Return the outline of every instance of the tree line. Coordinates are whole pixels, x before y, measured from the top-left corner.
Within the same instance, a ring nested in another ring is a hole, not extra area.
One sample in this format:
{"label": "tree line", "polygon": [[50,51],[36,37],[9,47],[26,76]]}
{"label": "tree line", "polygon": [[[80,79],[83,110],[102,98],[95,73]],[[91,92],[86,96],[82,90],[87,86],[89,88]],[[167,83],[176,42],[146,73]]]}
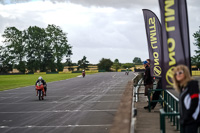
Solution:
{"label": "tree line", "polygon": [[[79,60],[78,63],[72,63],[71,59],[72,51],[72,45],[68,44],[67,35],[59,26],[53,25],[49,25],[45,28],[41,28],[36,26],[31,26],[26,29],[22,31],[14,27],[7,27],[4,31],[2,37],[4,38],[3,43],[0,47],[0,73],[6,73],[13,70],[14,67],[23,73],[27,70],[30,72],[34,72],[38,70],[42,72],[52,71],[50,72],[59,71],[63,71],[64,65],[69,66],[72,71],[73,67],[70,66],[77,65],[79,70],[80,68],[84,69],[88,69],[89,61],[87,61],[87,57],[83,55],[83,59]],[[113,63],[110,59],[102,58],[97,65],[99,70],[111,71],[111,67],[116,71],[121,68],[125,68],[124,69],[133,67],[135,65],[141,65],[142,63],[141,58],[135,57],[132,63],[126,63],[124,64],[120,63],[118,59],[115,59]],[[200,29],[194,33],[193,36],[195,40],[194,45],[197,46],[197,50],[195,50],[196,55],[191,58],[191,64],[200,68]],[[64,57],[66,58],[66,62],[62,63]]]}
{"label": "tree line", "polygon": [[110,59],[102,58],[97,65],[98,66],[98,70],[111,71],[112,71],[111,68],[112,68],[116,71],[117,71],[122,68],[123,69],[129,68],[127,69],[129,69],[135,66],[136,65],[142,65],[142,61],[140,57],[136,57],[133,59],[133,63],[120,63],[118,59],[115,59],[113,63]]}
{"label": "tree line", "polygon": [[[52,72],[59,71],[63,71],[64,66],[68,66],[68,69],[72,72],[74,68],[72,66],[76,65],[78,70],[81,69],[88,69],[89,63],[86,56],[82,56],[84,57],[76,63],[72,63],[71,57],[72,53],[72,46],[68,42],[67,37],[67,33],[64,33],[62,29],[58,26],[54,25],[48,25],[45,29],[37,26],[30,26],[24,30],[20,30],[15,27],[7,27],[4,31],[3,36],[2,34],[3,40],[3,45],[0,46],[0,73],[7,73],[13,70],[14,68],[18,70],[22,73],[28,72],[33,73],[38,70],[41,72],[46,72],[50,71]],[[120,68],[130,68],[134,66],[134,64],[142,64],[142,60],[138,57],[134,57],[133,63],[129,63],[121,64],[117,58],[113,63],[110,59],[102,58],[97,65],[99,70],[111,71],[111,67],[117,71]],[[64,56],[66,59],[65,63],[62,63]]]}
{"label": "tree line", "polygon": [[3,46],[0,46],[0,56],[1,68],[1,72],[7,73],[8,71],[12,71],[13,67],[24,73],[27,69],[30,72],[34,72],[38,70],[42,72],[51,71],[53,72],[57,70],[58,71],[62,71],[63,69],[62,59],[65,57],[69,58],[72,54],[72,47],[68,42],[67,37],[67,33],[64,33],[62,29],[58,26],[54,25],[49,25],[45,28],[41,28],[36,26],[30,26],[29,28],[22,31],[18,29],[15,27],[7,27],[4,31],[3,36],[2,34],[3,39],[4,37]]}
{"label": "tree line", "polygon": [[197,46],[197,50],[195,50],[196,55],[192,56],[191,59],[191,64],[197,66],[195,67],[200,68],[200,28],[199,26],[199,30],[194,33],[193,36],[195,40],[194,45]]}
{"label": "tree line", "polygon": [[[98,68],[98,70],[107,71],[119,71],[117,70],[122,69],[131,68],[136,65],[141,65],[142,63],[141,58],[137,57],[136,56],[133,60],[133,63],[120,63],[118,59],[115,59],[114,62],[110,59],[104,58],[101,59],[98,64],[96,64]],[[82,69],[87,70],[89,65],[89,61],[88,61],[86,56],[82,56],[84,57],[82,59],[77,62],[79,63],[72,63],[71,59],[67,59],[67,62],[63,64],[66,66],[68,66],[68,68],[71,72],[72,71],[75,69],[71,66],[77,66],[77,70]]]}

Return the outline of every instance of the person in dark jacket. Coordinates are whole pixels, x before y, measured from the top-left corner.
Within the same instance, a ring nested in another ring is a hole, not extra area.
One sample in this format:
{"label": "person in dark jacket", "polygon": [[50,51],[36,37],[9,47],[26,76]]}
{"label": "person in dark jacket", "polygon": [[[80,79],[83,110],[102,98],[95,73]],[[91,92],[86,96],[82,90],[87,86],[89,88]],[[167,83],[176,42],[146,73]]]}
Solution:
{"label": "person in dark jacket", "polygon": [[174,88],[180,93],[179,98],[180,117],[180,122],[182,129],[183,133],[197,133],[199,123],[198,125],[198,123],[200,119],[200,115],[199,90],[198,81],[192,79],[188,68],[184,65],[179,65],[173,69],[173,78]]}
{"label": "person in dark jacket", "polygon": [[143,64],[145,68],[145,71],[143,79],[144,80],[145,92],[144,91],[146,97],[148,94],[148,89],[152,89],[153,87],[153,78],[151,77],[149,63],[146,61],[144,61]]}

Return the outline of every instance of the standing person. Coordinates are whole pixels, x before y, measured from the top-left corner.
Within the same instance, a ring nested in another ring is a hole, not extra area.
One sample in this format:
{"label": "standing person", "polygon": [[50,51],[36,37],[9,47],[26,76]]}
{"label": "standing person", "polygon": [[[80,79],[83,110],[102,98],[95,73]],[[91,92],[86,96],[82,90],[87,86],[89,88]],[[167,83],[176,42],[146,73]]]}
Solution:
{"label": "standing person", "polygon": [[148,63],[149,66],[150,64],[150,59],[146,59],[146,60]]}
{"label": "standing person", "polygon": [[198,81],[192,79],[188,68],[184,65],[179,65],[173,69],[173,81],[175,90],[179,92],[180,93],[179,98],[180,117],[180,125],[181,123],[183,133],[197,133],[198,127],[198,123],[200,120],[200,112],[199,107],[200,109],[199,102],[199,90]]}
{"label": "standing person", "polygon": [[145,71],[143,79],[144,80],[145,92],[145,96],[149,95],[148,94],[148,89],[152,89],[153,87],[153,78],[151,77],[149,63],[146,61],[144,61],[143,64],[145,68]]}
{"label": "standing person", "polygon": [[[148,89],[152,89],[153,87],[153,78],[151,77],[150,70],[150,66],[149,68],[150,64],[148,61],[144,61],[143,64],[145,68],[145,71],[143,79],[144,81],[145,90],[144,95],[147,96],[148,96]],[[148,105],[144,107],[144,109],[148,109]]]}

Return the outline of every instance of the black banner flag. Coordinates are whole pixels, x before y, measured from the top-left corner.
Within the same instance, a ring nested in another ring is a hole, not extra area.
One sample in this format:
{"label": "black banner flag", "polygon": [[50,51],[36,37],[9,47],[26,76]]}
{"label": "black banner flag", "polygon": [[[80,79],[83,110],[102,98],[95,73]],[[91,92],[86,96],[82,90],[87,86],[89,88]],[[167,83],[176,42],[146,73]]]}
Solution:
{"label": "black banner flag", "polygon": [[189,35],[186,5],[186,4],[185,0],[159,0],[161,15],[162,30],[163,40],[163,73],[162,84],[164,89],[173,88],[172,75],[172,71],[175,66],[180,64],[184,64],[188,66],[190,69],[190,54]]}
{"label": "black banner flag", "polygon": [[145,21],[146,33],[147,37],[148,47],[150,62],[151,76],[154,77],[161,77],[162,69],[162,50],[162,44],[161,46],[162,40],[162,35],[161,26],[160,22],[155,14],[151,11],[147,9],[143,9],[144,21]]}
{"label": "black banner flag", "polygon": [[191,65],[190,50],[190,46],[189,31],[188,21],[187,6],[186,0],[179,0],[179,10],[180,16],[179,14],[180,19],[181,33],[183,43],[183,47],[185,56],[185,62],[188,67],[189,67],[189,68],[191,72]]}

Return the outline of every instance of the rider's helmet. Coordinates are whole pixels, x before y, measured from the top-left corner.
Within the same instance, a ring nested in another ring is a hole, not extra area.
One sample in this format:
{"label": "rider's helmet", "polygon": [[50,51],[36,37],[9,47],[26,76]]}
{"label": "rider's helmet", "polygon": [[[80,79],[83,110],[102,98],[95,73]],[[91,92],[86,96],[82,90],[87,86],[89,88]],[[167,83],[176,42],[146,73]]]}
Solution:
{"label": "rider's helmet", "polygon": [[128,69],[127,67],[126,69]]}
{"label": "rider's helmet", "polygon": [[85,71],[84,69],[83,72]]}
{"label": "rider's helmet", "polygon": [[42,80],[42,79],[41,75],[38,79],[38,80]]}

